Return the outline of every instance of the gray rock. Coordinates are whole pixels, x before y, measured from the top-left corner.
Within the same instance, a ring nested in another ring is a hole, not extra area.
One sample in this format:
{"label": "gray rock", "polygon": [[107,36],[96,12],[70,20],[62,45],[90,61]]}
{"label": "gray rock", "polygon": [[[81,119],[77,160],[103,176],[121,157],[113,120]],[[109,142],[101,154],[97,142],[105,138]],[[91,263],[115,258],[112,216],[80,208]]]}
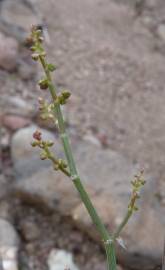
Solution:
{"label": "gray rock", "polygon": [[23,178],[27,176],[29,176],[28,177],[41,168],[49,166],[52,163],[49,161],[44,161],[40,160],[39,153],[40,153],[40,149],[31,147],[31,143],[33,140],[33,134],[36,129],[42,130],[41,131],[43,135],[43,139],[55,141],[56,145],[56,152],[59,153],[59,147],[54,135],[50,132],[46,130],[42,129],[41,129],[35,125],[31,125],[31,126],[21,129],[16,132],[12,138],[11,144],[12,160],[13,158],[14,168],[16,173],[16,177],[19,178],[19,177]]}
{"label": "gray rock", "polygon": [[108,193],[111,190],[120,197],[124,197],[128,195],[130,186],[130,180],[132,176],[137,172],[137,166],[132,165],[131,162],[115,151],[108,149],[103,149],[91,143],[84,141],[77,141],[73,146],[73,150],[76,162],[83,182],[88,184],[92,186],[97,190],[103,190]]}
{"label": "gray rock", "polygon": [[0,205],[0,218],[6,220],[10,221],[12,220],[11,209],[9,202],[6,200],[1,200]]}
{"label": "gray rock", "polygon": [[0,199],[4,198],[7,193],[7,187],[6,183],[7,181],[4,175],[0,173]]}
{"label": "gray rock", "polygon": [[[118,226],[126,211],[131,189],[130,182],[137,170],[136,166],[132,165],[129,161],[119,154],[114,151],[106,150],[84,141],[75,141],[73,144],[73,151],[80,175],[91,196],[93,201],[101,216],[104,222],[112,232]],[[155,266],[159,265],[162,252],[163,240],[164,222],[163,217],[158,210],[158,204],[153,192],[155,189],[155,183],[151,177],[147,176],[148,182],[143,192],[140,207],[141,211],[133,217],[122,234],[125,243],[128,249],[125,253],[118,246],[118,253],[119,261],[126,266],[131,265],[136,265],[135,269],[154,269]],[[58,210],[63,214],[72,215],[74,221],[77,226],[89,233],[93,238],[98,240],[98,234],[94,229],[84,207],[80,202],[78,195],[73,186],[72,182],[60,173],[55,172],[51,169],[40,170],[30,177],[26,174],[14,185],[14,193],[25,201],[43,207],[43,205],[52,210],[54,209]],[[30,159],[30,163],[27,162],[26,170],[30,172],[32,164],[31,164],[33,153],[31,152],[21,151],[21,155],[17,155],[18,159],[15,163],[16,165],[20,157],[23,161],[25,155]],[[21,173],[24,167],[21,163],[17,171]],[[137,265],[137,254],[140,261]],[[151,231],[154,231],[154,235],[151,237]],[[22,149],[26,149],[24,143]]]}
{"label": "gray rock", "polygon": [[[59,204],[60,209],[64,208],[63,204],[67,206],[71,209],[75,203],[73,199],[77,197],[74,192],[74,188],[71,182],[64,176],[62,174],[58,174],[52,170],[44,169],[44,166],[49,166],[50,162],[39,161],[39,152],[24,142],[30,142],[31,136],[36,127],[29,127],[31,128],[26,128],[19,131],[15,134],[12,140],[12,155],[17,177],[21,179],[16,184],[16,188],[19,194],[29,194],[30,197],[39,197],[46,201],[48,205],[54,205],[53,201]],[[88,186],[90,191],[95,193],[104,190],[105,193],[109,193],[110,190],[113,190],[114,194],[119,197],[122,202],[127,200],[130,186],[129,184],[131,176],[136,172],[135,167],[133,166],[119,154],[113,151],[102,149],[85,141],[78,141],[73,144],[73,150],[80,174],[83,182]],[[58,149],[59,147],[55,144],[56,153],[62,154]],[[71,208],[68,203],[68,202],[71,202]],[[47,133],[46,131],[45,137],[47,137]],[[48,138],[52,139],[52,135]]]}
{"label": "gray rock", "polygon": [[8,246],[10,247],[14,247],[18,248],[19,243],[19,239],[17,234],[12,224],[10,224],[7,220],[0,218],[0,247],[1,247],[5,246],[4,247]]}
{"label": "gray rock", "polygon": [[80,202],[79,197],[73,185],[72,181],[62,174],[55,171],[51,168],[47,169],[40,169],[40,171],[25,179],[20,179],[15,185],[13,189],[14,195],[18,197],[27,203],[33,204],[34,205],[42,210],[48,210],[52,211],[57,210],[61,212],[61,214],[67,215],[71,213],[72,209],[77,206]]}

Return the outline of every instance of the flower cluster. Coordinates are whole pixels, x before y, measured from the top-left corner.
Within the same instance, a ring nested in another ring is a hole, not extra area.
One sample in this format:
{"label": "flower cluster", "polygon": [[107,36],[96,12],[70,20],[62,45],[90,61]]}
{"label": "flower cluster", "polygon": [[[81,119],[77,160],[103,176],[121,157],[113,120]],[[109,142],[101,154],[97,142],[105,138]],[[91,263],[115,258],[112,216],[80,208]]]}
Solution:
{"label": "flower cluster", "polygon": [[33,137],[35,140],[31,143],[32,147],[39,147],[41,149],[40,156],[41,160],[43,160],[47,159],[51,160],[53,164],[53,168],[56,170],[60,170],[66,174],[68,176],[70,176],[70,174],[67,169],[68,166],[65,160],[56,158],[54,154],[50,151],[50,148],[55,144],[52,141],[48,140],[46,141],[42,140],[42,133],[38,130],[37,130],[33,133]]}
{"label": "flower cluster", "polygon": [[140,197],[139,193],[140,193],[141,188],[143,187],[146,182],[144,179],[144,175],[143,177],[144,171],[141,171],[137,176],[136,174],[133,181],[131,181],[132,187],[133,188],[132,191],[131,198],[128,206],[128,210],[131,212],[139,210],[138,209],[137,205],[136,207],[136,202]]}
{"label": "flower cluster", "polygon": [[55,120],[55,114],[53,108],[54,110],[54,105],[55,104],[51,103],[50,104],[42,98],[40,97],[38,100],[39,104],[40,116],[43,120],[51,119],[49,120]]}
{"label": "flower cluster", "polygon": [[40,152],[40,157],[42,160],[49,159],[50,159],[51,155],[50,150],[49,152],[49,148],[53,146],[54,143],[51,141],[50,140],[46,141],[42,140],[42,133],[38,130],[36,130],[33,134],[33,138],[36,140],[31,143],[32,147],[36,147],[36,146],[42,149],[41,154]]}

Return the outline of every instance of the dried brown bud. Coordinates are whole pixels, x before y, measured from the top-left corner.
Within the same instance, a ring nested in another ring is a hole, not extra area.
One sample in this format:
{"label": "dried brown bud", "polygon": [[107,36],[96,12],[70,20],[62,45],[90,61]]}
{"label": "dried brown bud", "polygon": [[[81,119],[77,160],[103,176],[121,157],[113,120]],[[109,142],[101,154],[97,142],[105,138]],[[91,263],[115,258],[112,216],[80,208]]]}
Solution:
{"label": "dried brown bud", "polygon": [[41,138],[42,134],[39,130],[36,130],[33,134],[33,138],[39,141],[41,141],[42,137]]}

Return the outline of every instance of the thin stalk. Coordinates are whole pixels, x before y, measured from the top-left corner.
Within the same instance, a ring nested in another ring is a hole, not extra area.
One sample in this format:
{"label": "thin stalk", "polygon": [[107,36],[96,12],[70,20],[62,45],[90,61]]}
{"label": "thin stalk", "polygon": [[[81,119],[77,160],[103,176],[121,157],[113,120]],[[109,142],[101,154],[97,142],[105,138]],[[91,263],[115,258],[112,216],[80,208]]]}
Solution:
{"label": "thin stalk", "polygon": [[[50,159],[54,165],[59,165],[59,160],[53,155],[52,154],[47,147],[46,149],[45,147],[45,151],[47,155],[48,159]],[[65,168],[63,166],[59,166],[59,170],[61,170],[66,176],[70,177],[71,175],[69,171]]]}
{"label": "thin stalk", "polygon": [[125,226],[127,223],[133,212],[132,210],[128,209],[128,210],[120,225],[118,227],[116,231],[113,235],[113,238],[114,240],[119,237],[120,234],[122,230]]}
{"label": "thin stalk", "polygon": [[39,58],[43,68],[48,81],[48,86],[53,100],[55,113],[58,121],[58,126],[60,135],[64,149],[69,168],[71,177],[75,186],[78,191],[81,198],[91,218],[101,236],[102,239],[105,245],[106,252],[107,258],[108,270],[116,270],[116,260],[114,243],[111,237],[97,213],[90,199],[88,194],[84,188],[77,171],[71,148],[69,141],[68,136],[65,129],[65,125],[63,117],[60,106],[60,104],[56,102],[57,96],[57,92],[55,86],[53,85],[51,76],[50,72],[47,68],[47,64],[44,58],[45,57],[39,56]]}

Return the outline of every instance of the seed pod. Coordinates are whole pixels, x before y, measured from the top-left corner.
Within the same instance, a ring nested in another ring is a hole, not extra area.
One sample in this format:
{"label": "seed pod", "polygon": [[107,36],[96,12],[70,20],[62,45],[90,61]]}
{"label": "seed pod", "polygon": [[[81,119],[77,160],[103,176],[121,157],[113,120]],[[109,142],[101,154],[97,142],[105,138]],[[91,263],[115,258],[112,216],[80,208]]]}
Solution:
{"label": "seed pod", "polygon": [[54,165],[54,170],[59,170],[59,165],[57,164]]}
{"label": "seed pod", "polygon": [[32,56],[32,58],[34,61],[38,61],[39,57],[39,54],[37,53],[33,53]]}
{"label": "seed pod", "polygon": [[52,141],[47,141],[46,143],[48,147],[52,147],[54,144],[54,142]]}
{"label": "seed pod", "polygon": [[41,36],[37,39],[42,43],[44,39],[42,36]]}
{"label": "seed pod", "polygon": [[47,159],[47,153],[43,150],[40,154],[40,159],[43,160]]}
{"label": "seed pod", "polygon": [[50,63],[51,64],[47,64],[47,67],[50,72],[53,72],[56,68],[56,66],[55,65]]}
{"label": "seed pod", "polygon": [[34,147],[38,146],[38,141],[33,141],[31,144],[32,147]]}
{"label": "seed pod", "polygon": [[32,52],[35,52],[37,48],[35,47],[37,46],[31,46],[30,49]]}
{"label": "seed pod", "polygon": [[40,89],[45,90],[48,88],[49,83],[47,79],[45,78],[43,79],[41,79],[38,83],[38,84],[40,87]]}
{"label": "seed pod", "polygon": [[61,159],[58,160],[60,166],[63,168],[67,168],[67,164],[65,160]]}
{"label": "seed pod", "polygon": [[69,91],[65,90],[63,91],[61,92],[63,93],[61,93],[64,98],[67,99],[70,97],[71,93]]}

